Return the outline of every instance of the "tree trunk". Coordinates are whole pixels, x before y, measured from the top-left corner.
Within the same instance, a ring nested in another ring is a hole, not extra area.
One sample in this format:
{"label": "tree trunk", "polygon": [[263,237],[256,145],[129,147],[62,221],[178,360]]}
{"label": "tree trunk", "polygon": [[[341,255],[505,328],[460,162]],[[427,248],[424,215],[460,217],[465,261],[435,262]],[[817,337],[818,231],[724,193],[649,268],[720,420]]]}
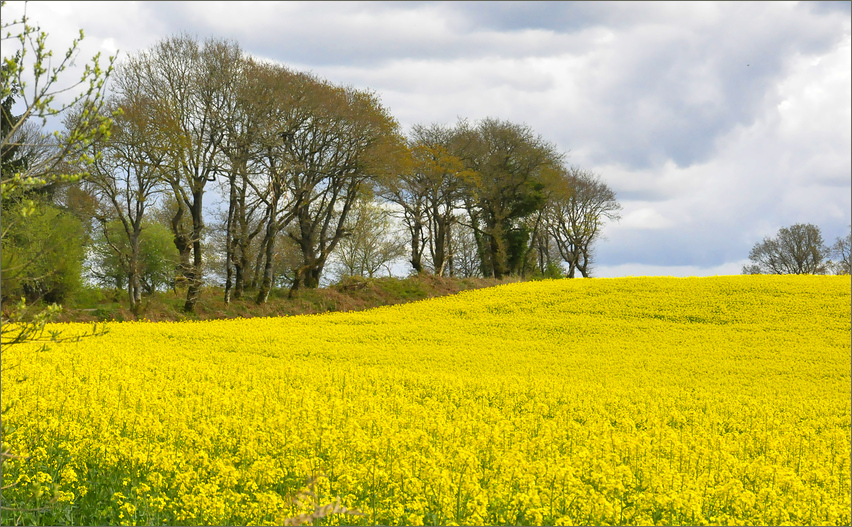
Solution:
{"label": "tree trunk", "polygon": [[503,238],[503,230],[500,222],[496,221],[489,221],[488,227],[489,231],[489,243],[491,267],[493,272],[492,276],[497,279],[502,279],[506,274],[506,258],[505,241]]}
{"label": "tree trunk", "polygon": [[238,300],[242,298],[244,287],[244,266],[243,264],[245,259],[241,254],[234,263],[234,287],[233,298]]}
{"label": "tree trunk", "polygon": [[184,307],[184,311],[188,313],[193,313],[201,291],[203,279],[201,239],[204,226],[202,212],[202,208],[203,190],[197,190],[193,192],[193,201],[191,211],[193,224],[192,237],[193,262],[192,271]]}
{"label": "tree trunk", "polygon": [[526,270],[529,264],[529,258],[535,245],[539,232],[540,223],[542,218],[541,210],[536,218],[530,240],[527,245],[520,264],[521,266],[520,272],[522,279],[526,279]]}
{"label": "tree trunk", "polygon": [[191,272],[190,265],[190,257],[191,245],[189,236],[186,233],[181,222],[185,213],[185,209],[180,199],[180,195],[175,189],[175,195],[178,201],[178,208],[175,214],[171,219],[171,229],[174,236],[173,240],[179,255],[179,261],[173,289],[176,294],[178,287],[184,285],[187,281],[187,275]]}
{"label": "tree trunk", "polygon": [[444,223],[440,217],[437,217],[434,245],[434,249],[433,268],[436,274],[440,276],[444,272],[445,264],[445,242],[446,232]]}
{"label": "tree trunk", "polygon": [[236,205],[236,188],[235,175],[232,174],[229,180],[229,185],[230,189],[229,196],[229,205],[226,223],[226,256],[225,263],[226,277],[224,295],[224,301],[227,306],[230,302],[231,298],[232,280],[233,271],[232,266],[234,259],[234,237],[233,235],[234,217]]}
{"label": "tree trunk", "polygon": [[272,283],[273,262],[274,250],[274,244],[276,231],[275,227],[276,223],[273,218],[268,224],[262,247],[264,248],[265,262],[262,280],[256,300],[256,304],[260,305],[267,302]]}
{"label": "tree trunk", "polygon": [[253,269],[253,275],[249,287],[253,290],[257,288],[262,275],[261,272],[263,265],[265,253],[263,249],[265,247],[262,243],[259,251],[258,250]]}
{"label": "tree trunk", "polygon": [[139,317],[141,305],[141,290],[139,280],[139,269],[138,262],[140,249],[139,248],[139,240],[140,230],[136,229],[131,233],[130,240],[130,249],[128,285],[128,289],[131,312],[137,320]]}
{"label": "tree trunk", "polygon": [[417,274],[421,274],[423,272],[422,263],[422,255],[423,247],[421,246],[422,224],[419,220],[416,219],[411,229],[411,249],[412,251],[410,263],[412,264],[413,269]]}

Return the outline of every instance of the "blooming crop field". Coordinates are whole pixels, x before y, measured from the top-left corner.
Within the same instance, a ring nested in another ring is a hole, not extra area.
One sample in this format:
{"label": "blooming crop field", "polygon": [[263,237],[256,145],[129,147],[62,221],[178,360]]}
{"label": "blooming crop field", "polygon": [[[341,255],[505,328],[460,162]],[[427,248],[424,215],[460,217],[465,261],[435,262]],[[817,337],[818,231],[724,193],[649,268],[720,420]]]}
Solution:
{"label": "blooming crop field", "polygon": [[[317,474],[316,492],[322,504],[339,496],[343,505],[359,509],[364,516],[330,515],[319,522],[373,524],[850,524],[850,277],[815,276],[733,276],[729,277],[559,280],[505,285],[438,299],[356,313],[188,323],[112,323],[108,335],[53,345],[45,352],[25,344],[4,349],[2,376],[4,447],[29,457],[4,462],[2,479],[4,507],[50,508],[37,512],[3,511],[2,523],[145,524],[270,524],[302,511],[287,498]],[[74,324],[53,326],[67,336],[91,328]]]}

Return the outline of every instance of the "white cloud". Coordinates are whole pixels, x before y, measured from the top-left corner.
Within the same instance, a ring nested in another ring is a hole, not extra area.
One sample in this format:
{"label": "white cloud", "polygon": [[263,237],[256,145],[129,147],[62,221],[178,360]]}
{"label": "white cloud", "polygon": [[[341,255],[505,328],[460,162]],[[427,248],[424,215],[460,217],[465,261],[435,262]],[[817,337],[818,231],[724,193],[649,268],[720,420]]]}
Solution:
{"label": "white cloud", "polygon": [[632,211],[624,215],[618,225],[619,229],[640,230],[652,230],[669,228],[675,225],[675,222],[666,217],[653,207],[644,207]]}

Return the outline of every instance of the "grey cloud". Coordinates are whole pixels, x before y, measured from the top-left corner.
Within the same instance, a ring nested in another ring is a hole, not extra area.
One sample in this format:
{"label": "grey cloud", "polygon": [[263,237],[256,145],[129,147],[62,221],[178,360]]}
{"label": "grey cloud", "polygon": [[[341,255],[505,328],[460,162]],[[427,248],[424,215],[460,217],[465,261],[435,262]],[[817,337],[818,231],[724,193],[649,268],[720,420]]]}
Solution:
{"label": "grey cloud", "polygon": [[457,20],[456,26],[465,29],[484,29],[502,31],[515,31],[529,29],[547,29],[557,32],[570,32],[585,29],[599,24],[606,18],[600,7],[592,2],[466,2],[442,2],[442,6]]}
{"label": "grey cloud", "polygon": [[[843,35],[837,24],[832,24],[835,31],[829,32],[826,24],[802,23],[799,28],[788,27],[785,31],[750,31],[741,23],[733,28],[724,23],[712,31],[688,32],[672,38],[654,41],[643,34],[627,34],[619,44],[606,78],[597,80],[597,91],[601,92],[597,136],[607,142],[594,162],[616,161],[640,168],[652,166],[665,159],[672,159],[681,167],[707,160],[715,151],[714,138],[737,126],[751,124],[773,94],[773,88],[786,73],[790,57],[797,53],[826,51]],[[695,100],[693,95],[709,88],[716,92],[705,100]]]}
{"label": "grey cloud", "polygon": [[852,2],[848,1],[812,1],[808,2],[800,2],[797,7],[810,10],[811,12],[823,14],[828,13],[840,13],[848,16],[852,11]]}

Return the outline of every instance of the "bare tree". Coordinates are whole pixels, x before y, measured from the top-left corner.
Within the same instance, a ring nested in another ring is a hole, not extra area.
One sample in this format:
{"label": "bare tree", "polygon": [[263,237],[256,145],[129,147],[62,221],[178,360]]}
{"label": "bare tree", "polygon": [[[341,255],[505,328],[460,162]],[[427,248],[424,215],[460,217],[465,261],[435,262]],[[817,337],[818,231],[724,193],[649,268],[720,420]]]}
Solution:
{"label": "bare tree", "polygon": [[463,224],[463,220],[459,214],[456,220],[456,227],[451,232],[450,242],[452,258],[450,260],[452,276],[469,277],[481,277],[481,262],[479,253],[472,229]]}
{"label": "bare tree", "polygon": [[831,257],[835,259],[831,264],[832,271],[838,275],[843,274],[847,275],[852,274],[852,264],[850,264],[850,254],[852,251],[852,225],[849,226],[850,232],[844,237],[838,237],[830,249],[831,253]]}
{"label": "bare tree", "polygon": [[561,256],[568,264],[568,277],[573,278],[578,270],[584,278],[590,275],[594,244],[600,238],[602,229],[606,220],[618,221],[621,207],[613,190],[603,182],[599,175],[571,166],[557,181],[548,207],[547,230],[555,242]]}
{"label": "bare tree", "polygon": [[[96,215],[106,242],[116,254],[118,261],[127,277],[128,295],[131,312],[138,317],[140,312],[142,287],[140,280],[140,239],[148,207],[152,204],[156,194],[162,190],[163,172],[166,163],[167,151],[163,146],[165,140],[151,110],[158,103],[147,98],[140,90],[140,80],[134,70],[121,68],[117,76],[116,91],[108,107],[122,109],[120,116],[116,117],[110,139],[96,144],[97,158],[84,185],[99,199],[101,212]],[[108,225],[111,219],[117,219],[123,227],[126,244],[110,239]]]}
{"label": "bare tree", "polygon": [[340,241],[333,257],[335,273],[338,279],[348,276],[373,277],[383,270],[389,275],[391,274],[391,264],[405,255],[405,246],[395,234],[387,211],[364,197],[357,202],[345,226],[347,233]]}
{"label": "bare tree", "polygon": [[[203,200],[206,185],[214,180],[224,170],[220,165],[220,154],[224,136],[223,116],[227,114],[234,81],[238,77],[243,54],[235,43],[213,39],[200,43],[186,34],[163,39],[151,49],[131,57],[128,67],[139,69],[141,78],[146,79],[146,94],[150,100],[160,101],[155,118],[169,140],[169,169],[166,173],[166,179],[177,199],[178,206],[171,222],[188,287],[184,310],[191,313],[194,309],[202,286],[203,274],[202,239],[204,227]],[[191,231],[187,232],[182,228],[182,218],[188,214],[192,221]]]}
{"label": "bare tree", "polygon": [[750,251],[749,258],[753,263],[743,267],[743,274],[824,274],[826,270],[825,260],[829,254],[829,250],[825,245],[819,228],[811,224],[796,224],[788,228],[779,229],[777,236],[773,238],[765,237],[763,241],[756,244]]}

